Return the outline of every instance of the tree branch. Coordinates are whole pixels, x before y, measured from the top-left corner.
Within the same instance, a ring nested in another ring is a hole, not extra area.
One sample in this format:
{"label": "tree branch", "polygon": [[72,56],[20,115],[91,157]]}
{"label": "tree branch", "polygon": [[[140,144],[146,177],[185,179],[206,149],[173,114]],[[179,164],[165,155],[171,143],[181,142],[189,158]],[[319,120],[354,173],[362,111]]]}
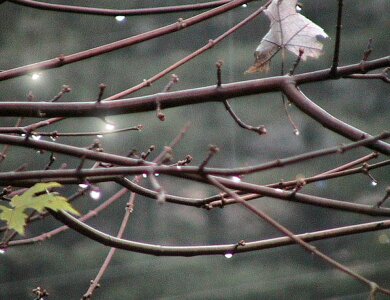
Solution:
{"label": "tree branch", "polygon": [[0,81],[21,76],[33,72],[46,69],[58,68],[63,66],[107,53],[142,42],[161,36],[181,30],[228,11],[248,2],[248,0],[233,0],[223,5],[206,12],[200,14],[157,29],[152,30],[144,33],[108,44],[69,55],[60,55],[59,57],[36,63],[0,72]]}
{"label": "tree branch", "polygon": [[[272,248],[284,245],[290,245],[295,243],[290,238],[284,237],[255,242],[245,242],[245,244],[237,247],[237,243],[226,245],[202,246],[167,246],[150,244],[131,241],[117,238],[104,233],[88,225],[83,223],[71,215],[65,212],[54,212],[49,212],[58,220],[83,235],[104,245],[130,251],[159,256],[187,256],[210,255],[223,255],[227,252],[234,250],[234,253],[239,253]],[[307,242],[353,234],[390,228],[390,220],[368,223],[309,233],[299,235],[295,235]]]}
{"label": "tree branch", "polygon": [[[228,3],[233,1],[231,0],[223,0],[201,3],[185,5],[176,6],[154,7],[150,8],[128,9],[109,9],[90,7],[72,6],[68,5],[54,4],[43,2],[31,0],[10,0],[7,2],[11,2],[15,4],[29,7],[42,10],[55,11],[71,13],[95,15],[104,16],[116,16],[120,15],[123,16],[146,15],[159,14],[176,13],[180,12],[200,10],[217,7]],[[249,0],[245,2],[250,2],[255,0]]]}

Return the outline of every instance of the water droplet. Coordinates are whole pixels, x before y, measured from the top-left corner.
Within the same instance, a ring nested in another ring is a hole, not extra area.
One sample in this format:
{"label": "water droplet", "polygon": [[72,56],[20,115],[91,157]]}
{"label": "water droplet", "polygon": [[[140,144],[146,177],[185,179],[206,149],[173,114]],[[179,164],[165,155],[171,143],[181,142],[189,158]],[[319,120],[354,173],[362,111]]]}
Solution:
{"label": "water droplet", "polygon": [[183,168],[180,166],[175,167],[178,169],[176,170],[181,170]]}
{"label": "water droplet", "polygon": [[84,189],[88,188],[88,184],[84,183],[80,183],[82,184],[79,184],[79,187],[83,189]]}
{"label": "water droplet", "polygon": [[53,136],[52,136],[49,138],[53,141],[56,141],[57,139],[57,137]]}
{"label": "water droplet", "polygon": [[371,183],[371,185],[375,187],[376,185],[377,187],[378,183],[376,180],[372,180]]}
{"label": "water droplet", "polygon": [[300,134],[300,133],[298,129],[294,129],[293,131],[294,135],[299,136]]}
{"label": "water droplet", "polygon": [[161,174],[158,173],[153,174],[157,177]]}
{"label": "water droplet", "polygon": [[106,130],[107,130],[111,131],[115,129],[115,125],[110,123],[106,123],[106,127],[105,125]]}
{"label": "water droplet", "polygon": [[40,140],[41,138],[41,136],[39,135],[33,135],[31,136],[33,140]]}
{"label": "water droplet", "polygon": [[100,190],[96,189],[92,189],[90,192],[90,197],[95,200],[97,200],[101,197],[101,193]]}
{"label": "water droplet", "polygon": [[389,244],[390,242],[389,236],[387,234],[383,233],[379,235],[378,240],[380,244]]}
{"label": "water droplet", "polygon": [[280,192],[280,193],[284,191],[283,190],[278,188],[276,188],[275,191]]}
{"label": "water droplet", "polygon": [[143,178],[147,178],[147,174],[145,173],[143,173],[142,176]]}
{"label": "water droplet", "polygon": [[233,257],[233,254],[229,252],[228,252],[224,254],[225,258],[229,258],[228,259]]}
{"label": "water droplet", "polygon": [[38,73],[33,73],[31,76],[32,80],[36,81],[40,79],[41,75]]}
{"label": "water droplet", "polygon": [[103,135],[99,134],[98,133],[97,138],[103,138]]}
{"label": "water droplet", "polygon": [[239,183],[237,182],[241,182],[241,181],[240,177],[236,176],[232,176],[231,178],[234,182]]}
{"label": "water droplet", "polygon": [[7,250],[6,248],[2,248],[1,250],[0,248],[0,254],[5,254]]}
{"label": "water droplet", "polygon": [[243,4],[242,7],[245,8],[249,5],[246,4]]}
{"label": "water droplet", "polygon": [[296,7],[296,12],[300,12],[302,9],[298,4]]}
{"label": "water droplet", "polygon": [[121,22],[125,20],[125,16],[119,15],[115,17],[116,21]]}

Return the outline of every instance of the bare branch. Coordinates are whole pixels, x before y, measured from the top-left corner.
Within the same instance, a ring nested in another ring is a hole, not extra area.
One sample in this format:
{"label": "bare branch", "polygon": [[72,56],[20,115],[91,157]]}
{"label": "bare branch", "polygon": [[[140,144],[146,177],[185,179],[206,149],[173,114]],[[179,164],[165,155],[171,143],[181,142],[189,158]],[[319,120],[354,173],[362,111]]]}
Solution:
{"label": "bare branch", "polygon": [[[180,12],[200,10],[217,7],[223,5],[227,3],[232,2],[232,0],[222,0],[203,3],[184,5],[176,6],[154,7],[150,8],[128,9],[109,9],[89,7],[72,6],[68,5],[54,4],[31,0],[9,0],[9,2],[37,9],[44,10],[72,13],[85,14],[105,16],[123,16],[146,15],[157,14],[176,13]],[[255,0],[249,0],[245,2],[250,2]]]}

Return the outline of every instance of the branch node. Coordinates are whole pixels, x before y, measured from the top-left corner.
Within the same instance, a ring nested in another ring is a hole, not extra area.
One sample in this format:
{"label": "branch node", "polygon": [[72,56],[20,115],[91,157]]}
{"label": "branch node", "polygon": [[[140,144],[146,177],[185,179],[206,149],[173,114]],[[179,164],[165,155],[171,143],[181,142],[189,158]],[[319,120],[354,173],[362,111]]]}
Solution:
{"label": "branch node", "polygon": [[186,155],[185,159],[181,160],[178,161],[176,165],[179,166],[184,166],[190,164],[193,159],[191,155]]}
{"label": "branch node", "polygon": [[49,294],[46,289],[39,287],[38,287],[32,290],[33,295],[34,293],[37,297],[33,300],[41,300],[45,299],[45,297],[49,296]]}
{"label": "branch node", "polygon": [[246,244],[245,240],[240,240],[237,244],[237,246],[242,246],[242,247],[246,246]]}
{"label": "branch node", "polygon": [[370,287],[370,293],[369,300],[374,300],[376,299],[376,295],[379,289],[379,287],[375,282],[371,282],[369,283]]}
{"label": "branch node", "polygon": [[185,28],[187,25],[186,21],[185,23],[183,18],[179,18],[177,22],[177,29],[179,30]]}
{"label": "branch node", "polygon": [[152,82],[148,79],[143,79],[143,83],[148,87],[150,87],[152,84]]}
{"label": "branch node", "polygon": [[60,54],[57,58],[60,65],[64,64],[65,60],[65,55],[64,54]]}

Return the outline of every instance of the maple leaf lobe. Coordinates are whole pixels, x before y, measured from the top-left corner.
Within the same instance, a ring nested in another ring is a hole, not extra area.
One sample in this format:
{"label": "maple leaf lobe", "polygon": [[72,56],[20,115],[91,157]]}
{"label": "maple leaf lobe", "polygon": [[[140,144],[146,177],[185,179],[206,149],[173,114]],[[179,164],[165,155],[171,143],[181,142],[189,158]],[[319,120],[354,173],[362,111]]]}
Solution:
{"label": "maple leaf lobe", "polygon": [[269,70],[271,59],[282,49],[286,49],[298,57],[301,48],[304,51],[300,59],[305,60],[309,57],[318,58],[322,53],[323,44],[320,42],[329,37],[322,28],[296,11],[297,0],[273,0],[264,12],[271,22],[269,31],[264,37],[255,52],[255,64],[246,71],[246,73],[264,72]]}

